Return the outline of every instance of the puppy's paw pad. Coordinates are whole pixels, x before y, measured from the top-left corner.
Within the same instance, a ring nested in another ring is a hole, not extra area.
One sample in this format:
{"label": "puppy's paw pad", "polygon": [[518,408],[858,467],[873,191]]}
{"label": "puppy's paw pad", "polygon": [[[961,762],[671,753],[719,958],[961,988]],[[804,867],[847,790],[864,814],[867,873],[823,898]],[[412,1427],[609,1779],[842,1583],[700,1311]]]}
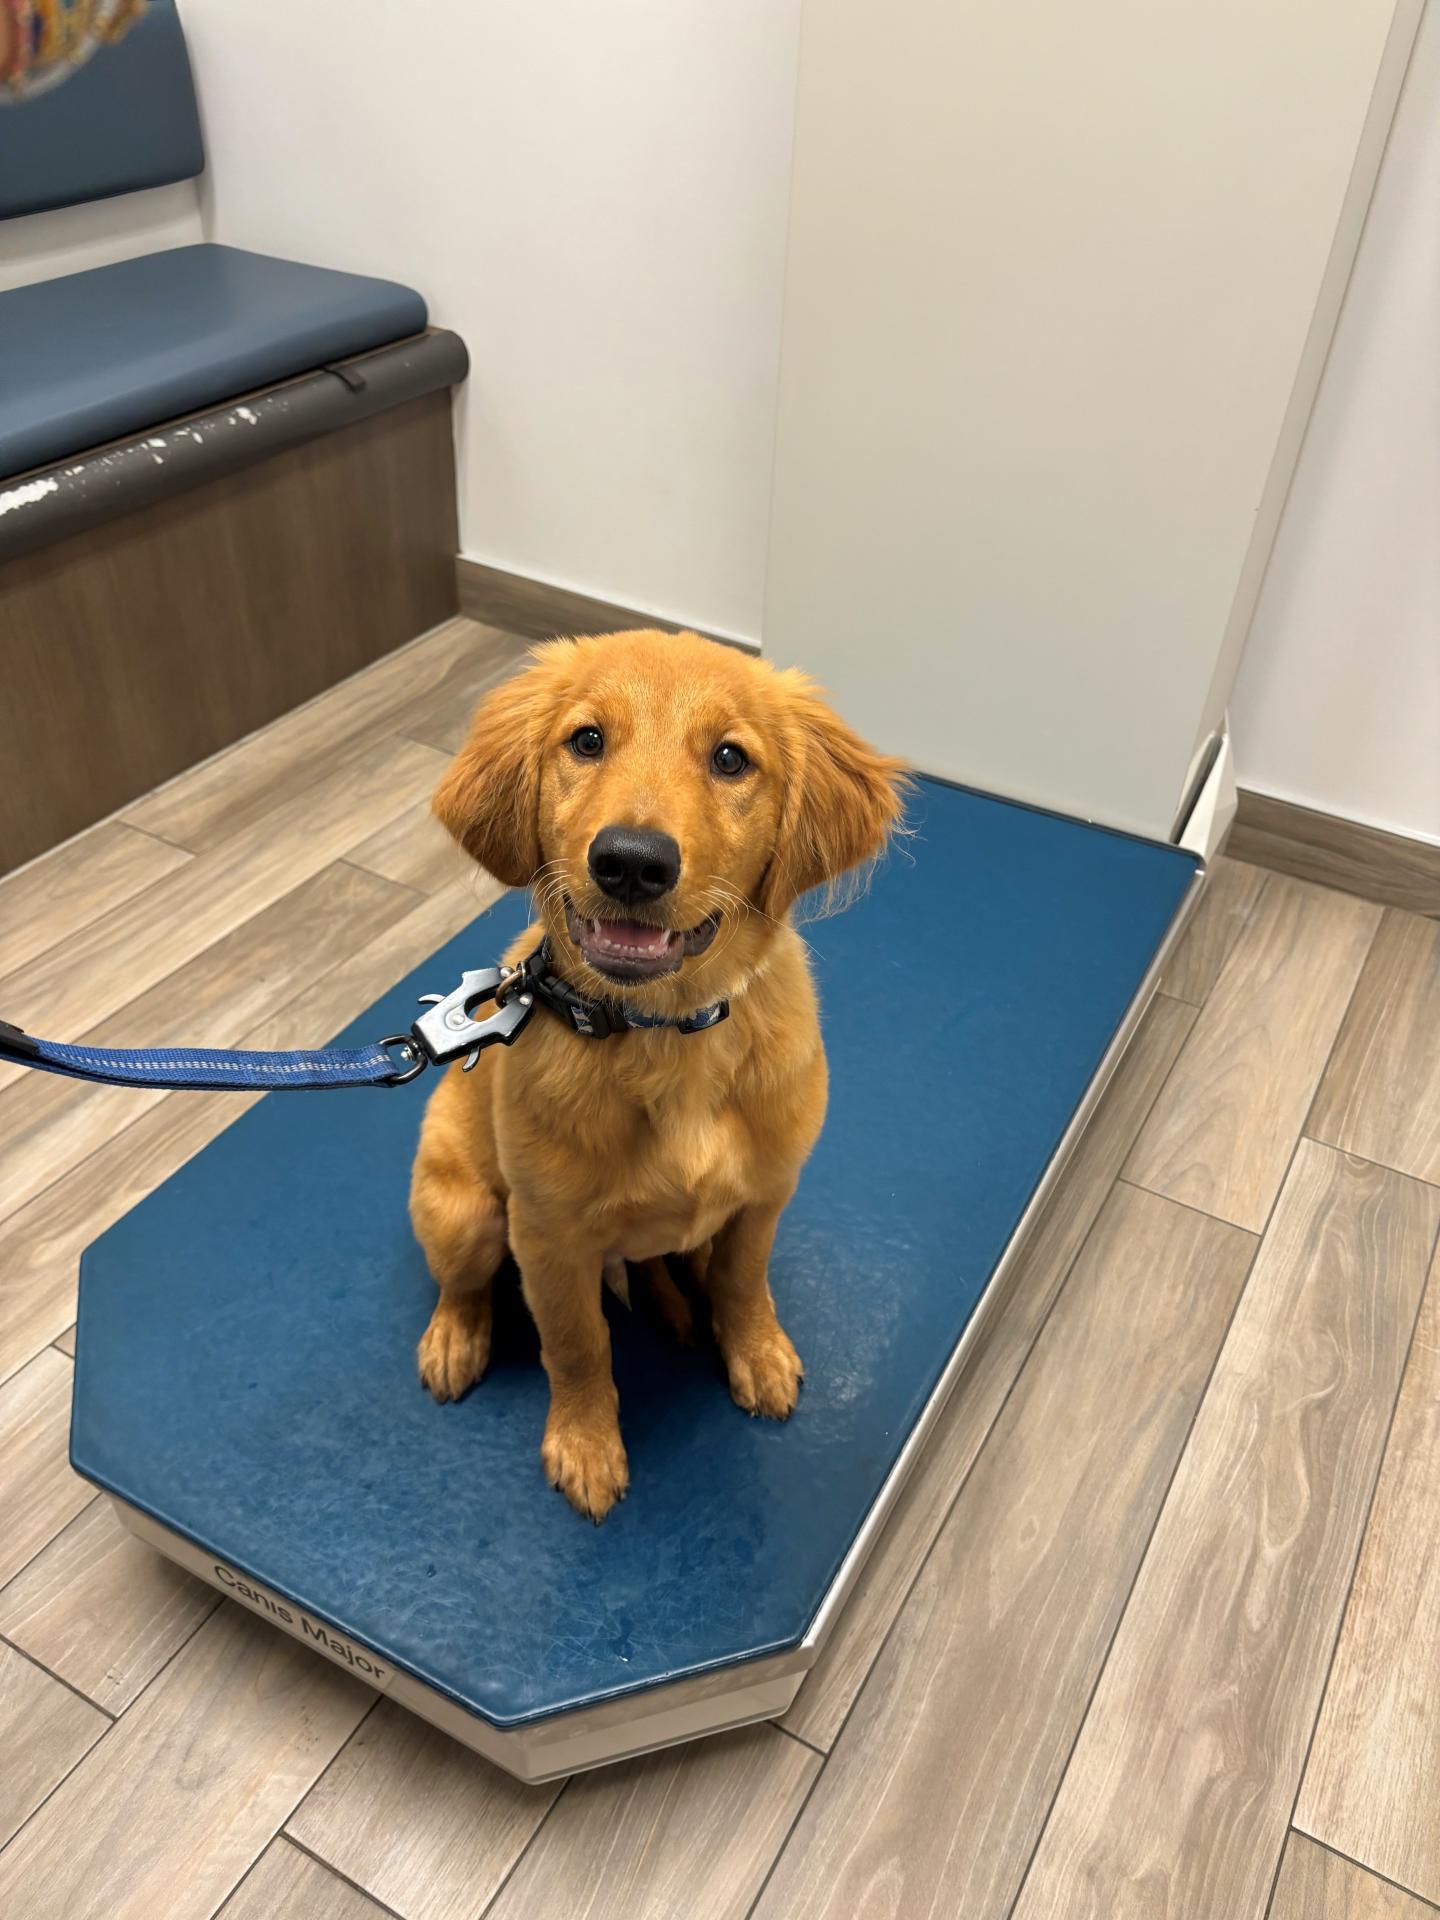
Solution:
{"label": "puppy's paw pad", "polygon": [[489,1326],[477,1324],[472,1316],[443,1314],[438,1309],[419,1344],[417,1354],[420,1381],[441,1404],[459,1398],[481,1378],[488,1363],[490,1348]]}
{"label": "puppy's paw pad", "polygon": [[727,1349],[726,1358],[732,1397],[747,1412],[785,1420],[795,1407],[803,1374],[803,1366],[791,1342],[782,1329],[776,1327],[772,1333],[762,1339]]}
{"label": "puppy's paw pad", "polygon": [[618,1428],[582,1429],[574,1427],[547,1430],[541,1449],[542,1462],[549,1483],[563,1493],[577,1513],[599,1523],[628,1489],[628,1463]]}

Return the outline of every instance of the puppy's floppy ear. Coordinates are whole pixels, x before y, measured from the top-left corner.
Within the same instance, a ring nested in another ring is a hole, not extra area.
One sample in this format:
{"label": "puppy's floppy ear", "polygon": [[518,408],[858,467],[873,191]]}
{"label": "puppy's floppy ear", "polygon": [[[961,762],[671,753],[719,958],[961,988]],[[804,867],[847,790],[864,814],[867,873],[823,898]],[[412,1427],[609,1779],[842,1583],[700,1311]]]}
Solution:
{"label": "puppy's floppy ear", "polygon": [[806,891],[835,881],[851,869],[879,854],[900,816],[909,777],[903,761],[873,750],[828,706],[808,677],[791,669],[776,675],[782,702],[787,759],[785,796],[774,854],[761,886],[758,905],[777,919]]}
{"label": "puppy's floppy ear", "polygon": [[466,741],[438,785],[431,804],[434,815],[477,862],[508,887],[526,887],[543,860],[539,842],[539,781],[546,733],[563,673],[562,658],[574,651],[570,643],[552,643],[535,651],[533,665],[489,694],[476,711]]}

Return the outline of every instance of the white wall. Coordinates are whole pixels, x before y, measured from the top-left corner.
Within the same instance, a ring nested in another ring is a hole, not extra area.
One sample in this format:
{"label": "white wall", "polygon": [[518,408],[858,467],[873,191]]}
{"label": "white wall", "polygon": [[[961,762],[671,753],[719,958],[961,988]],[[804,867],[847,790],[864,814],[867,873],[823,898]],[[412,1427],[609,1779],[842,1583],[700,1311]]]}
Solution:
{"label": "white wall", "polygon": [[197,183],[185,181],[164,187],[7,221],[0,232],[0,290],[79,271],[163,248],[199,242],[203,237]]}
{"label": "white wall", "polygon": [[1230,704],[1240,784],[1326,811],[1440,843],[1440,214],[1440,7],[1431,4],[1421,28],[1345,304]]}
{"label": "white wall", "polygon": [[814,0],[806,12],[801,54],[765,637],[768,651],[816,670],[854,721],[925,769],[1154,835],[1170,832],[1197,748],[1221,720],[1244,624],[1234,613],[1268,545],[1340,300],[1415,24],[1416,0],[1211,0],[1204,6],[1039,0]]}
{"label": "white wall", "polygon": [[[194,182],[6,224],[0,287],[202,237],[201,204],[210,237],[411,280],[469,343],[475,365],[459,409],[464,549],[476,558],[754,639],[761,628],[800,0],[560,0],[528,9],[482,0],[436,0],[402,31],[378,0],[183,0],[213,164],[198,198]],[[1312,805],[1440,839],[1440,367],[1440,233],[1431,208],[1440,169],[1440,8],[1430,10],[1232,705],[1242,782]],[[1058,776],[1052,796],[1075,803]]]}
{"label": "white wall", "polygon": [[407,280],[469,345],[473,368],[460,408],[463,550],[472,557],[748,638],[758,635],[762,600],[799,0],[545,0],[543,5],[443,0],[405,11],[375,0],[182,0],[211,162],[204,189],[210,238]]}

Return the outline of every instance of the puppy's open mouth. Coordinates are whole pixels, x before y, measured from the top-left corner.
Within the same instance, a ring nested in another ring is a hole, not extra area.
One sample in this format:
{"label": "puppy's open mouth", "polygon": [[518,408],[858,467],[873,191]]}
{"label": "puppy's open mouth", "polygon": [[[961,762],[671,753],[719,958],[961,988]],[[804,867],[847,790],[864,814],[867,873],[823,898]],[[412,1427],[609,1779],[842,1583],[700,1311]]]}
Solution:
{"label": "puppy's open mouth", "polygon": [[720,918],[715,913],[687,931],[629,919],[582,918],[567,896],[565,905],[568,934],[588,965],[608,978],[625,983],[655,978],[678,970],[686,958],[700,954],[713,942]]}

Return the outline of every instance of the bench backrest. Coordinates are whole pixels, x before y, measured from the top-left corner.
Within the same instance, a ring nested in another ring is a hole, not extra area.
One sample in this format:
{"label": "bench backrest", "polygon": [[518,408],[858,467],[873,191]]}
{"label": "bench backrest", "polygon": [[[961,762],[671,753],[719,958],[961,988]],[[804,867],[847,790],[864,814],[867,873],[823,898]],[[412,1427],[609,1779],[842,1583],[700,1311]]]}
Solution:
{"label": "bench backrest", "polygon": [[0,106],[0,219],[114,196],[195,176],[204,169],[204,151],[189,60],[174,0],[151,0],[144,14],[119,42],[101,46],[87,62],[61,82],[31,97]]}

